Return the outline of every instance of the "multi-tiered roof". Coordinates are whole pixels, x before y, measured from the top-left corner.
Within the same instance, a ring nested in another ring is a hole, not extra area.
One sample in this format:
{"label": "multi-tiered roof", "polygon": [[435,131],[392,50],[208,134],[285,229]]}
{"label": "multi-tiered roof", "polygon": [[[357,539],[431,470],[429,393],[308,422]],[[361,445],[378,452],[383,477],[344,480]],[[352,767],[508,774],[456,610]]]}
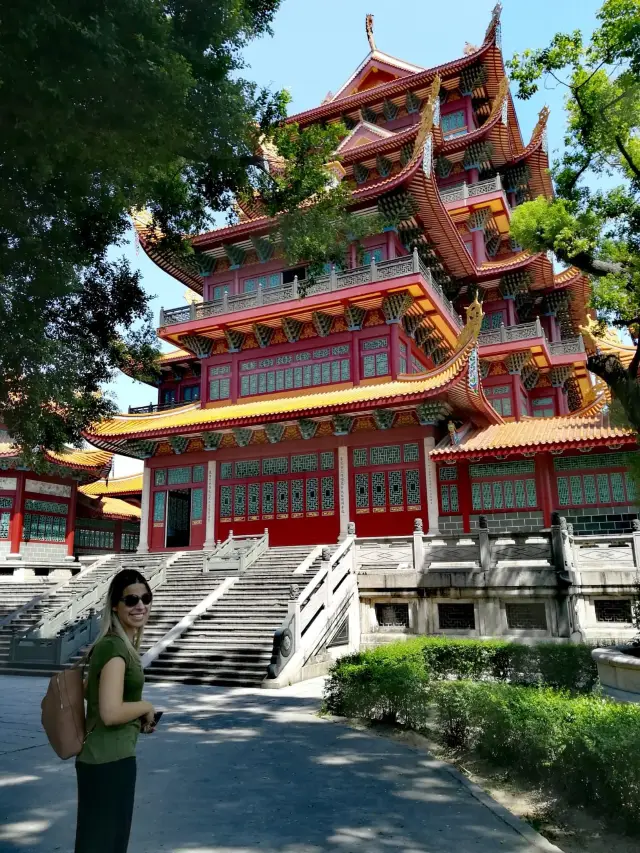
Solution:
{"label": "multi-tiered roof", "polygon": [[[577,268],[557,274],[547,254],[524,251],[510,238],[510,211],[523,200],[553,194],[546,147],[547,108],[542,110],[528,145],[522,139],[500,47],[500,6],[496,7],[480,48],[467,46],[463,58],[431,69],[420,68],[378,51],[369,26],[370,52],[346,83],[317,107],[289,118],[302,126],[318,122],[343,122],[349,130],[336,152],[335,173],[351,186],[351,209],[357,213],[377,212],[394,227],[395,257],[334,271],[302,286],[297,279],[235,293],[210,293],[221,274],[269,263],[278,257],[277,219],[263,214],[259,198],[241,203],[239,223],[193,237],[194,259],[190,265],[165,253],[141,218],[135,222],[140,242],[152,259],[194,293],[187,306],[161,312],[159,336],[179,348],[161,358],[164,377],[199,376],[199,360],[334,334],[381,323],[399,323],[424,354],[427,362],[420,373],[394,376],[389,381],[310,392],[272,394],[268,398],[223,404],[194,402],[176,410],[124,415],[91,428],[87,437],[102,448],[144,457],[155,453],[270,442],[278,435],[290,438],[342,433],[347,419],[368,418],[374,428],[413,411],[416,423],[434,424],[450,417],[482,428],[505,420],[483,395],[482,382],[496,375],[519,376],[525,389],[561,388],[567,399],[565,414],[597,416],[607,399],[594,388],[586,367],[586,354],[579,328],[588,322],[589,281]],[[495,327],[480,327],[476,307],[464,329],[459,316],[477,295],[488,305],[507,303],[510,319]]]}

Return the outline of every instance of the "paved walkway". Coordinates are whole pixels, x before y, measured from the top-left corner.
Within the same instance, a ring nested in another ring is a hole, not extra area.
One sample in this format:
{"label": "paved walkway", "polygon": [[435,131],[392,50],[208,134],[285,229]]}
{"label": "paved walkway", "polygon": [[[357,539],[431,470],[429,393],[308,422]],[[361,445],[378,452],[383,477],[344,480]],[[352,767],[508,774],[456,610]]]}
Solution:
{"label": "paved walkway", "polygon": [[[541,846],[518,831],[518,822],[509,821],[426,755],[404,746],[316,716],[322,684],[317,680],[279,692],[178,687],[174,685],[149,685],[146,695],[166,712],[157,734],[141,739],[138,753],[139,781],[130,853],[370,853],[535,853],[556,848]],[[39,702],[47,685],[46,680],[0,676],[0,852],[9,853],[72,851],[75,814],[75,776],[73,762],[59,762],[39,731]]]}

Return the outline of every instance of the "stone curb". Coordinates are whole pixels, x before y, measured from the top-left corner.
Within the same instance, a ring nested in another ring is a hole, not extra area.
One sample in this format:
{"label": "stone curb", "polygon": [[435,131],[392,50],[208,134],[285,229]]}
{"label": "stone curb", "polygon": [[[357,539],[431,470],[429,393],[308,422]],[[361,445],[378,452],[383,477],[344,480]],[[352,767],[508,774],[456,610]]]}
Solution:
{"label": "stone curb", "polygon": [[[449,774],[476,799],[516,832],[533,845],[532,853],[564,853],[563,850],[550,842],[523,820],[519,818],[497,802],[478,785],[470,780],[460,771],[452,765],[432,756],[431,751],[426,750],[429,757],[429,764],[438,771]],[[343,725],[354,729],[354,721],[348,718],[325,714],[323,719]],[[376,737],[394,740],[393,736],[367,728],[363,730]],[[418,748],[397,740],[402,745],[417,752]],[[420,734],[412,732],[415,736]]]}

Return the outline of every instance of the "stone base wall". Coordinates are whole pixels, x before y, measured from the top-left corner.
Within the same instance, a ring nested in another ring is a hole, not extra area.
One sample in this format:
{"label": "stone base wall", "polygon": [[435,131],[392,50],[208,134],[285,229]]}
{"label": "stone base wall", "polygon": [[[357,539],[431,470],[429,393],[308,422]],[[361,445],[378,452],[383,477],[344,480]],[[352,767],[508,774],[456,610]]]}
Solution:
{"label": "stone base wall", "polygon": [[639,511],[637,507],[629,506],[608,507],[600,507],[560,510],[562,516],[566,517],[567,523],[574,525],[574,535],[590,535],[627,533],[632,530],[632,521],[639,518]]}
{"label": "stone base wall", "polygon": [[[505,513],[486,513],[489,532],[508,532],[520,530],[539,530],[543,528],[543,515],[541,511],[518,511]],[[439,531],[444,535],[458,534],[463,532],[463,521],[462,516],[441,516],[439,520]],[[477,531],[479,527],[479,519],[481,514],[470,515],[471,531]],[[625,531],[631,529],[630,522]]]}
{"label": "stone base wall", "polygon": [[44,562],[63,562],[67,556],[67,545],[63,543],[58,544],[54,543],[36,542],[22,542],[20,551],[23,561]]}

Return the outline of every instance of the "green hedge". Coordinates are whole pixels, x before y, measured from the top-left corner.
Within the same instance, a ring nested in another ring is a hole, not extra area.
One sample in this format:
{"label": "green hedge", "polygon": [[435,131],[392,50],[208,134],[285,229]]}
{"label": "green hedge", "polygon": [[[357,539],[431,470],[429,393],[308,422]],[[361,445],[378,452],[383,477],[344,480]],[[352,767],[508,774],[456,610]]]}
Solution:
{"label": "green hedge", "polygon": [[[598,684],[597,668],[591,656],[591,648],[584,645],[545,643],[527,645],[505,641],[456,640],[444,638],[417,637],[404,642],[394,643],[341,658],[332,669],[325,697],[328,710],[342,715],[387,718],[394,715],[385,704],[390,693],[400,689],[406,694],[406,707],[396,709],[401,714],[408,714],[430,681],[458,679],[497,681],[549,687],[582,694],[592,693]],[[388,681],[396,685],[392,689]]]}
{"label": "green hedge", "polygon": [[640,830],[640,707],[615,703],[595,696],[572,696],[555,690],[498,684],[459,681],[434,683],[429,692],[437,713],[439,737],[449,746],[472,748],[482,757],[501,767],[507,768],[528,781],[551,788],[571,802],[623,822],[628,830]]}

